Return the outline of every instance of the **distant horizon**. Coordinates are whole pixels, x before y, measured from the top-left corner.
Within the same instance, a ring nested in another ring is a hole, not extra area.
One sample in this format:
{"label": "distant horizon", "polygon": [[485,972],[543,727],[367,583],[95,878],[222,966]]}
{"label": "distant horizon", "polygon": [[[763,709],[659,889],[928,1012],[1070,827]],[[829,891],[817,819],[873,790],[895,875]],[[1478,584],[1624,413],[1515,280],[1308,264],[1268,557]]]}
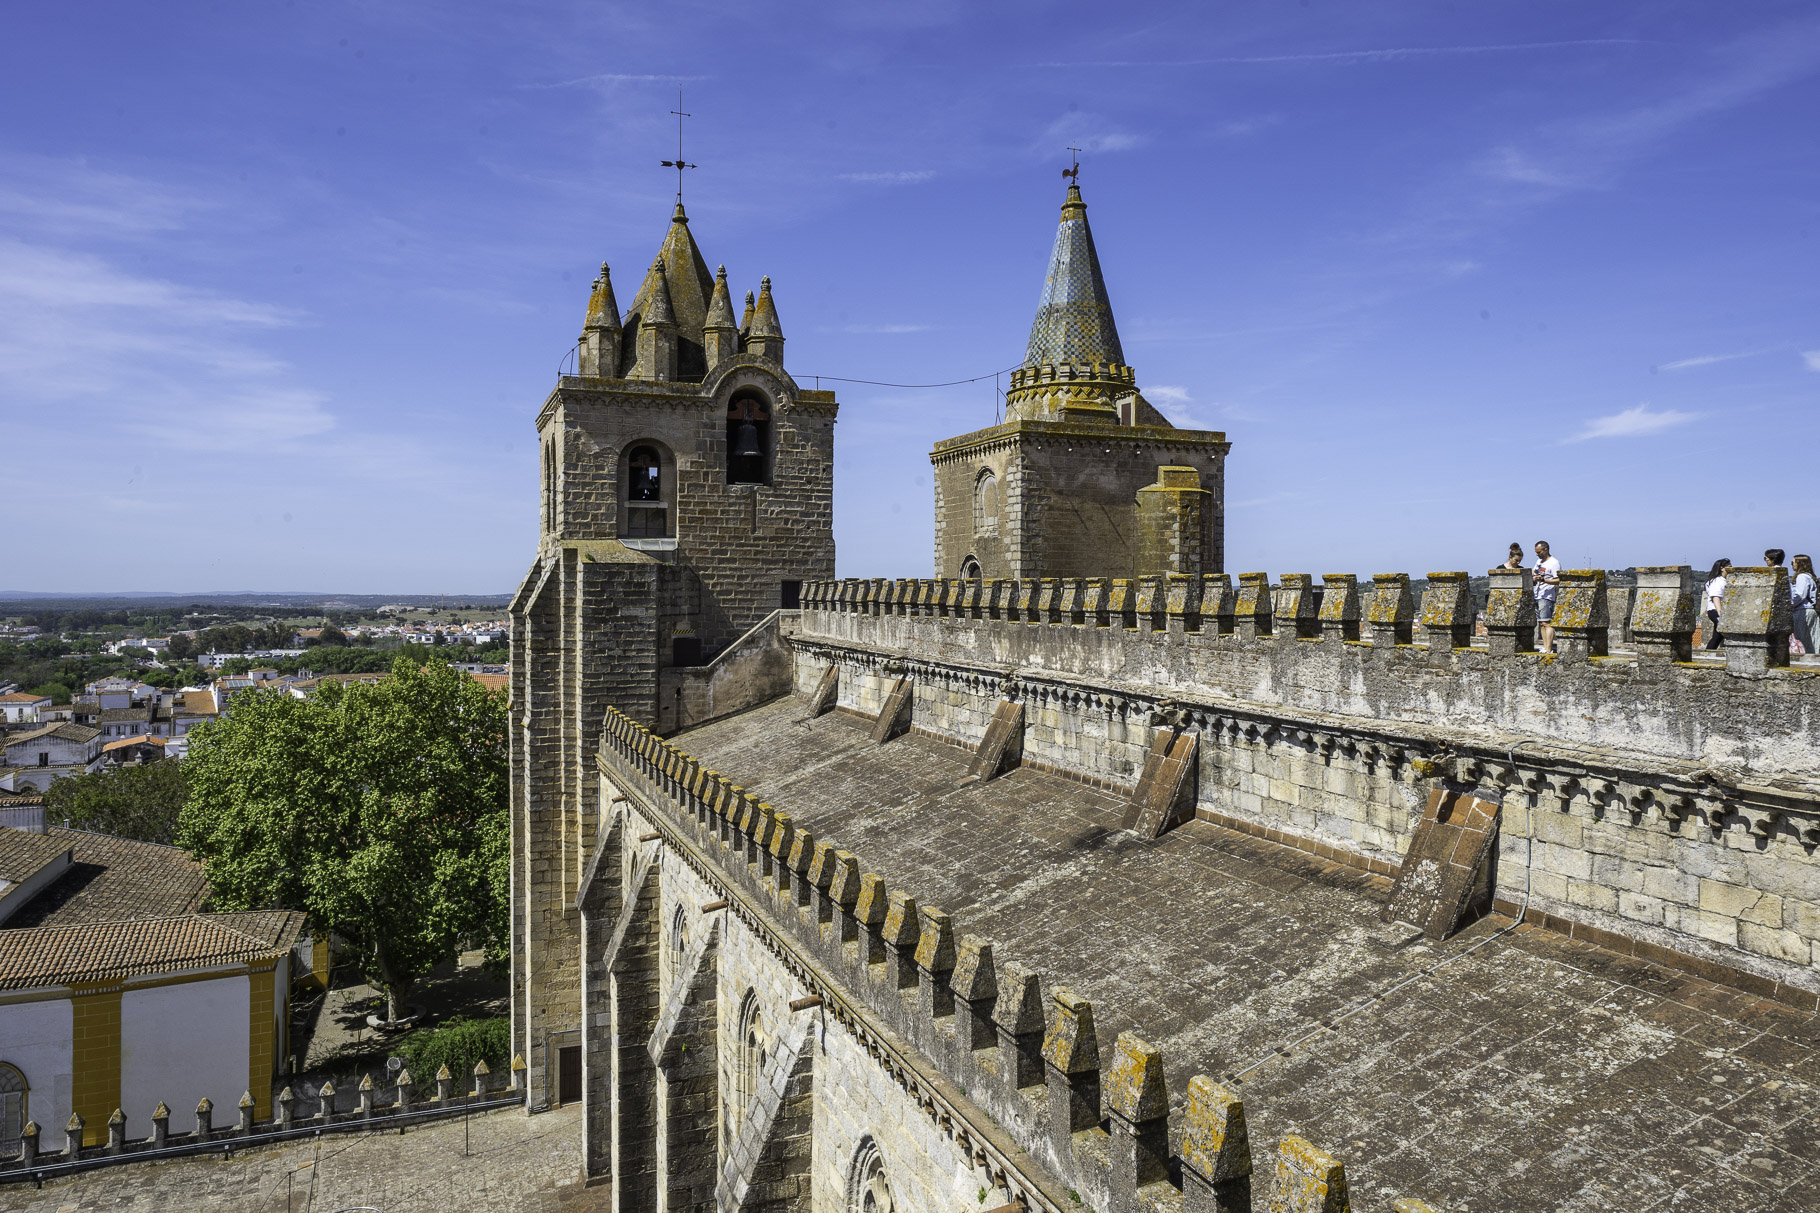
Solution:
{"label": "distant horizon", "polygon": [[514,591],[508,590],[485,593],[422,591],[389,593],[317,591],[245,590],[191,591],[47,591],[0,590],[0,604],[41,599],[122,599],[166,598],[202,600],[224,598],[298,598],[315,600],[338,599],[394,599],[402,601],[430,598],[445,598],[469,600],[510,599]]}
{"label": "distant horizon", "polygon": [[1549,540],[1565,564],[1611,568],[1765,549],[1820,553],[1820,503],[1799,456],[1820,441],[1820,160],[1806,152],[1820,107],[1820,10],[1794,0],[1736,6],[1667,2],[1204,6],[797,5],[654,11],[554,0],[535,9],[337,1],[291,6],[22,5],[0,53],[0,297],[0,430],[11,568],[47,585],[518,583],[538,559],[538,412],[571,355],[603,260],[627,304],[671,222],[680,109],[686,111],[684,203],[708,268],[725,262],[736,299],[770,277],[796,383],[839,390],[832,479],[840,576],[929,576],[933,563],[932,445],[997,422],[1003,371],[1024,360],[1073,149],[1123,351],[1146,398],[1174,424],[1226,434],[1225,555],[1230,569],[1490,568],[1511,541]]}

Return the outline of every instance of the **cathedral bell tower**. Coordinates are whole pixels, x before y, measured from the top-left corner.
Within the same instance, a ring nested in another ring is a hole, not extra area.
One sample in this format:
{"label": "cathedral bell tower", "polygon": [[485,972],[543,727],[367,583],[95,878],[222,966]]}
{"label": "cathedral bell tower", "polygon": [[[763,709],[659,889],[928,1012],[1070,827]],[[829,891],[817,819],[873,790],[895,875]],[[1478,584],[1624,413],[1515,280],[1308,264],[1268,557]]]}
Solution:
{"label": "cathedral bell tower", "polygon": [[1220,571],[1223,561],[1223,464],[1229,445],[1223,433],[1175,428],[1145,399],[1124,356],[1078,182],[1070,181],[1023,364],[1012,372],[1003,423],[939,443],[931,453],[935,488],[935,575],[942,578],[1116,577]]}
{"label": "cathedral bell tower", "polygon": [[580,1048],[578,1010],[557,992],[578,988],[580,932],[575,901],[603,806],[590,763],[608,706],[663,732],[687,725],[684,684],[702,678],[720,651],[781,608],[795,608],[802,581],[833,578],[832,483],[835,394],[801,389],[784,367],[784,336],[770,278],[763,278],[742,322],[735,325],[725,266],[711,276],[679,200],[664,237],[627,310],[619,312],[608,266],[603,264],[587,299],[573,375],[561,376],[537,415],[541,507],[537,556],[512,603],[513,1012],[515,1047],[530,1060],[533,1105],[554,1096],[555,1050]]}

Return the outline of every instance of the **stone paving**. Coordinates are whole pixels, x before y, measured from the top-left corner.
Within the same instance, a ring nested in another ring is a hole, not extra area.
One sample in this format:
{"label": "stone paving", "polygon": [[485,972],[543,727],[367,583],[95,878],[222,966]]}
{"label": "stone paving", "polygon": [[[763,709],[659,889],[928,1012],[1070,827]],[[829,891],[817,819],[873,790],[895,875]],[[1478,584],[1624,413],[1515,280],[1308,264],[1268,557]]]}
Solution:
{"label": "stone paving", "polygon": [[171,1210],[234,1210],[240,1213],[320,1213],[360,1206],[388,1213],[440,1213],[469,1208],[531,1213],[590,1213],[610,1207],[606,1189],[586,1189],[579,1183],[581,1108],[577,1105],[532,1117],[514,1109],[475,1115],[465,1128],[459,1119],[433,1123],[405,1131],[337,1134],[232,1155],[130,1164],[88,1172],[35,1189],[30,1183],[0,1186],[0,1211],[26,1213],[81,1213],[88,1210],[132,1210],[155,1213]]}
{"label": "stone paving", "polygon": [[[1093,1001],[1104,1062],[1119,1031],[1134,1030],[1162,1049],[1176,1106],[1193,1074],[1220,1076],[1246,1097],[1255,1158],[1293,1131],[1345,1160],[1356,1209],[1385,1209],[1393,1196],[1419,1196],[1452,1213],[1500,1210],[1599,1210],[1611,1213],[1728,1208],[1777,1213],[1820,1208],[1820,1024],[1812,1015],[1531,927],[1499,934],[1509,921],[1491,917],[1439,945],[1378,917],[1389,882],[1200,821],[1147,843],[1121,830],[1123,799],[1035,769],[1020,769],[986,785],[959,786],[969,754],[921,734],[873,745],[866,723],[837,713],[804,722],[801,700],[786,699],[678,736],[680,747],[859,857],[862,868],[954,915],[956,931],[992,937],[1000,958],[1032,965]],[[1365,1000],[1369,1008],[1327,1027],[1321,1022]],[[1259,1174],[1255,1196],[1263,1204],[1270,1177]]]}

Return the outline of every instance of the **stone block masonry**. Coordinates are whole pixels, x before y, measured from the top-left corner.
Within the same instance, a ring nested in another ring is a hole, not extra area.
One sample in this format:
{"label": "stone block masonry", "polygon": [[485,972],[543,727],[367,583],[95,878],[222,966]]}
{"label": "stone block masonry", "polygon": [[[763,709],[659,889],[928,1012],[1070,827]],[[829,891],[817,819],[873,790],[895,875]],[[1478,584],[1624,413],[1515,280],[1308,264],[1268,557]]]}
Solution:
{"label": "stone block masonry", "polygon": [[[965,593],[921,593],[913,615],[892,586],[811,585],[798,635],[799,685],[837,665],[842,707],[875,717],[885,664],[900,665],[912,684],[916,727],[975,748],[1003,699],[1025,707],[1024,760],[1122,790],[1136,786],[1158,712],[1174,712],[1199,737],[1197,815],[1389,876],[1398,873],[1432,792],[1472,796],[1497,807],[1495,901],[1562,930],[1805,1007],[1820,1005],[1820,858],[1820,668],[1766,666],[1744,671],[1635,654],[1591,655],[1603,641],[1586,640],[1581,659],[1457,646],[1450,602],[1425,602],[1430,644],[1345,640],[1334,632],[1304,637],[1286,626],[1243,636],[1190,608],[1224,601],[1225,591],[1147,593],[1141,578],[1135,599],[1165,604],[1120,626],[1118,615],[1044,609],[1044,595],[998,584],[982,587],[974,608]],[[1660,606],[1640,595],[1634,609],[1659,627]],[[1595,625],[1601,608],[1583,603],[1580,617]],[[1586,578],[1579,593],[1596,595],[1602,583]]]}

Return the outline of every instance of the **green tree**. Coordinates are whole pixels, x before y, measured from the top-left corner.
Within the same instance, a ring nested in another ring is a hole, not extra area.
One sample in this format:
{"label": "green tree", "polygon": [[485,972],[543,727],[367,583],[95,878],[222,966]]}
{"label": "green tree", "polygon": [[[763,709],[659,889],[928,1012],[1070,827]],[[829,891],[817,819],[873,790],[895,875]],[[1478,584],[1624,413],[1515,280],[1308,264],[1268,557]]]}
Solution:
{"label": "green tree", "polygon": [[147,764],[126,766],[53,781],[44,794],[47,819],[68,821],[75,827],[153,843],[171,844],[176,841],[179,816],[184,804],[186,783],[182,764],[174,759],[164,759]]}
{"label": "green tree", "polygon": [[221,909],[298,908],[351,944],[373,982],[387,994],[390,1019],[416,983],[467,938],[482,937],[496,963],[505,953],[508,858],[506,700],[444,664],[399,660],[384,683],[325,686],[308,701],[261,690],[237,695],[231,716],[192,733],[186,767],[189,789],[181,821],[182,840],[207,867],[215,904]]}

